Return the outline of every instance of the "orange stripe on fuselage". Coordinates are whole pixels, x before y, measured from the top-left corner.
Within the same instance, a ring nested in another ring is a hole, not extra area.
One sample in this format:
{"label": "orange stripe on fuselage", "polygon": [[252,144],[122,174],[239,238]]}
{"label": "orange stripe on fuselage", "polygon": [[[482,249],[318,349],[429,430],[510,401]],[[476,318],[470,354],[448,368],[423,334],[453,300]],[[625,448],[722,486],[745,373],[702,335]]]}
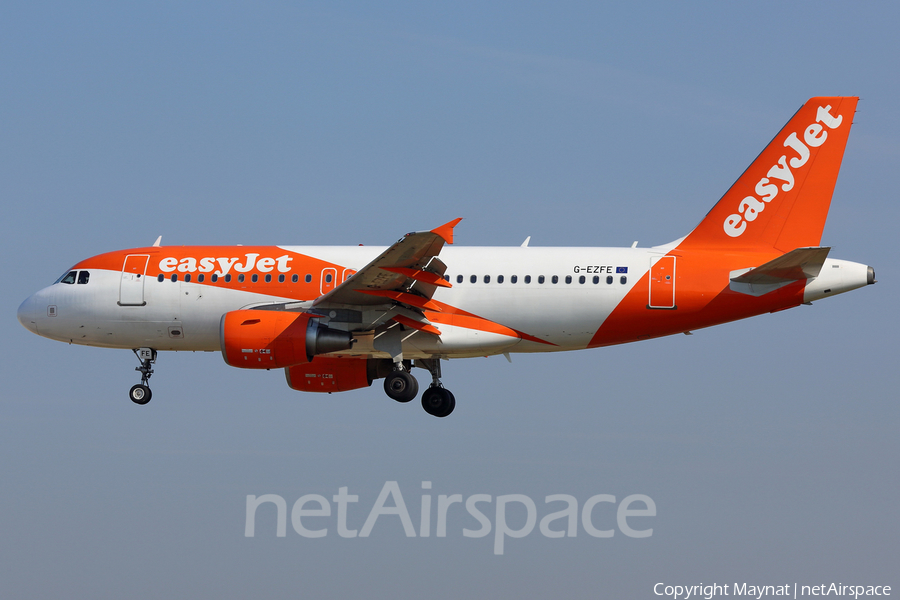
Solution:
{"label": "orange stripe on fuselage", "polygon": [[588,347],[608,346],[685,332],[796,306],[802,303],[805,281],[794,282],[767,294],[757,297],[735,292],[729,289],[731,271],[760,265],[780,255],[776,250],[755,252],[726,252],[702,251],[680,252],[677,248],[668,254],[676,257],[675,296],[676,309],[648,309],[650,272],[646,273],[632,288],[595,333]]}
{"label": "orange stripe on fuselage", "polygon": [[[312,300],[321,295],[321,278],[325,269],[335,269],[336,273],[345,273],[344,267],[333,263],[273,246],[174,246],[170,247],[147,247],[104,253],[79,262],[72,269],[98,269],[121,272],[127,255],[150,255],[145,276],[156,279],[161,273],[167,281],[175,274],[178,281],[185,281],[185,275],[191,275],[190,283],[218,287],[299,300]],[[279,275],[284,275],[285,282],[278,282]],[[294,274],[298,276],[298,282],[291,281]],[[200,274],[204,275],[202,283],[197,279]],[[271,281],[265,282],[266,275],[271,275]],[[311,282],[306,282],[306,275],[310,275]],[[217,275],[217,281],[212,281],[212,275]],[[252,281],[253,274],[257,276],[257,282]],[[226,275],[231,275],[230,281],[226,281]],[[240,275],[244,275],[244,281],[239,280]],[[332,285],[338,285],[342,281],[336,281]]]}
{"label": "orange stripe on fuselage", "polygon": [[425,311],[425,315],[429,321],[457,326],[470,329],[514,337],[529,341],[555,346],[556,344],[530,335],[489,320],[474,314],[442,302],[432,300],[432,302],[440,306],[442,312]]}

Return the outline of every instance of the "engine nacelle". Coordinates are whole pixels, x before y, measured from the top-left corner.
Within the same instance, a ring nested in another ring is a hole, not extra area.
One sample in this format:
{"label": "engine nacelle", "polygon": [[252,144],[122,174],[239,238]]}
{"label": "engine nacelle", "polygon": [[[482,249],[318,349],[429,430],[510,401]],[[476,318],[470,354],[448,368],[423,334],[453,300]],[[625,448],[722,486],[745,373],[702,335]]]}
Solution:
{"label": "engine nacelle", "polygon": [[375,360],[364,358],[346,358],[318,357],[309,363],[290,367],[285,369],[286,379],[289,387],[295,390],[307,392],[341,392],[370,386],[372,382],[377,376],[375,365]]}
{"label": "engine nacelle", "polygon": [[220,321],[220,344],[224,360],[228,365],[242,368],[265,369],[289,367],[310,362],[315,355],[349,349],[354,342],[351,333],[330,328],[321,324],[312,314],[291,312],[245,309],[226,313]]}

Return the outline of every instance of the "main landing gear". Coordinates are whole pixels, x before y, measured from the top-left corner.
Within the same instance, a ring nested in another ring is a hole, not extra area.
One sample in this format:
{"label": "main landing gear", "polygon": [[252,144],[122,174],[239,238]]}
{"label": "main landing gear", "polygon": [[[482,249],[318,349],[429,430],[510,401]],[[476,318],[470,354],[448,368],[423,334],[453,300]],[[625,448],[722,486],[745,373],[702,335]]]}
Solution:
{"label": "main landing gear", "polygon": [[141,373],[141,383],[135,385],[130,389],[129,396],[134,403],[141,405],[147,404],[151,400],[152,394],[148,384],[149,379],[154,371],[150,366],[156,362],[157,355],[157,351],[149,348],[132,349],[142,365],[134,369]]}
{"label": "main landing gear", "polygon": [[421,402],[424,409],[428,414],[438,417],[445,417],[452,413],[456,404],[454,395],[447,389],[440,386],[431,385],[423,394]]}
{"label": "main landing gear", "polygon": [[[415,366],[427,369],[431,373],[433,381],[429,387],[422,395],[422,407],[428,414],[438,417],[445,417],[452,413],[456,404],[454,395],[442,385],[440,379],[441,375],[440,358],[432,359],[416,359]],[[418,394],[418,383],[408,370],[410,366],[399,361],[392,372],[385,378],[384,389],[388,396],[399,402],[409,402]]]}
{"label": "main landing gear", "polygon": [[418,393],[418,381],[404,368],[402,363],[398,363],[393,371],[385,378],[384,387],[386,394],[391,398],[399,402],[404,403],[411,401]]}

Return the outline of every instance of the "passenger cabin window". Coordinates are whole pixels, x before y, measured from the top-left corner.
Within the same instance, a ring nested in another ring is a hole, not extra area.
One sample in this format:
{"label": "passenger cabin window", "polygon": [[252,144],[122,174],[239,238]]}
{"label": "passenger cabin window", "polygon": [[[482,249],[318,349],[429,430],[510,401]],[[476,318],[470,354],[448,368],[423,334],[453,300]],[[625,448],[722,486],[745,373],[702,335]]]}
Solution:
{"label": "passenger cabin window", "polygon": [[477,281],[477,277],[476,275],[472,275],[470,278],[470,282],[472,283],[476,283]]}
{"label": "passenger cabin window", "polygon": [[600,280],[599,276],[594,275],[596,276],[593,277],[593,284],[598,284]]}
{"label": "passenger cabin window", "polygon": [[307,274],[305,277],[305,281],[306,283],[310,283],[312,281],[312,277],[311,274]]}
{"label": "passenger cabin window", "polygon": [[265,277],[265,281],[268,283],[271,282],[271,274],[267,274]]}
{"label": "passenger cabin window", "polygon": [[490,283],[491,278],[490,275],[485,275],[484,278],[484,283]]}
{"label": "passenger cabin window", "polygon": [[462,275],[458,275],[457,278],[457,283],[462,283],[464,278],[463,277]]}
{"label": "passenger cabin window", "polygon": [[226,283],[230,283],[232,278],[232,275],[229,273],[224,276],[224,279]]}
{"label": "passenger cabin window", "polygon": [[512,275],[510,278],[510,282],[513,284],[517,283],[517,281],[518,279],[516,275]]}
{"label": "passenger cabin window", "polygon": [[526,284],[530,284],[531,282],[531,277],[530,275],[526,275],[524,278],[524,283]]}
{"label": "passenger cabin window", "polygon": [[76,280],[77,271],[70,271],[57,281],[60,283],[69,284],[74,284]]}
{"label": "passenger cabin window", "polygon": [[203,283],[205,279],[205,275],[201,273],[201,274],[198,275],[197,280],[198,283]]}
{"label": "passenger cabin window", "polygon": [[299,277],[297,274],[293,274],[291,280],[293,283],[297,283],[299,279]]}
{"label": "passenger cabin window", "polygon": [[163,282],[165,278],[164,274],[160,273],[157,278],[157,279],[159,282]]}
{"label": "passenger cabin window", "polygon": [[170,276],[170,280],[173,282],[177,282],[178,278],[178,275],[174,273]]}
{"label": "passenger cabin window", "polygon": [[239,274],[238,277],[238,282],[244,282],[245,278],[244,274]]}
{"label": "passenger cabin window", "polygon": [[543,284],[545,281],[545,276],[541,275],[538,278],[538,282],[539,284]]}
{"label": "passenger cabin window", "polygon": [[[567,284],[571,284],[572,282],[572,277],[570,276],[566,276],[565,279],[565,283]],[[582,281],[583,283],[583,279],[582,277]]]}
{"label": "passenger cabin window", "polygon": [[184,282],[190,282],[191,280],[191,274],[189,273],[184,275]]}
{"label": "passenger cabin window", "polygon": [[613,278],[610,274],[610,276],[607,276],[606,281],[607,284],[612,284],[613,282]]}
{"label": "passenger cabin window", "polygon": [[585,276],[580,276],[579,278],[579,282],[580,284],[584,284],[586,281],[586,280]]}
{"label": "passenger cabin window", "polygon": [[258,281],[258,276],[257,274],[253,274],[251,277],[251,281],[255,283]]}
{"label": "passenger cabin window", "polygon": [[627,278],[626,276],[622,276],[620,279],[620,283],[624,285],[625,284],[627,283]]}
{"label": "passenger cabin window", "polygon": [[501,285],[504,281],[504,276],[502,275],[498,275],[497,279],[497,283],[501,283]]}
{"label": "passenger cabin window", "polygon": [[553,284],[557,284],[559,280],[558,276],[554,275],[551,280]]}
{"label": "passenger cabin window", "polygon": [[211,281],[212,283],[216,283],[218,280],[218,275],[216,274],[212,274],[211,277]]}
{"label": "passenger cabin window", "polygon": [[285,276],[284,274],[280,274],[278,279],[279,283],[284,283],[285,281]]}

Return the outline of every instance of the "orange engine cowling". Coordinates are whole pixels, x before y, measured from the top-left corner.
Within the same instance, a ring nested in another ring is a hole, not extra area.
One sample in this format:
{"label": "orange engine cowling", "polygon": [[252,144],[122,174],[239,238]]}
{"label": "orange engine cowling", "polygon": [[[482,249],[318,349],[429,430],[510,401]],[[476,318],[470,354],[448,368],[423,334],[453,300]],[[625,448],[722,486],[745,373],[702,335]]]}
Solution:
{"label": "orange engine cowling", "polygon": [[290,367],[285,369],[286,378],[289,387],[295,390],[307,392],[341,392],[370,386],[377,374],[373,368],[372,361],[365,358],[346,358],[318,357],[309,363]]}
{"label": "orange engine cowling", "polygon": [[314,315],[293,312],[246,309],[227,312],[220,321],[220,344],[224,360],[228,365],[243,368],[266,369],[287,367],[307,363],[317,354],[349,349],[355,341],[350,333],[330,328],[319,323]]}

